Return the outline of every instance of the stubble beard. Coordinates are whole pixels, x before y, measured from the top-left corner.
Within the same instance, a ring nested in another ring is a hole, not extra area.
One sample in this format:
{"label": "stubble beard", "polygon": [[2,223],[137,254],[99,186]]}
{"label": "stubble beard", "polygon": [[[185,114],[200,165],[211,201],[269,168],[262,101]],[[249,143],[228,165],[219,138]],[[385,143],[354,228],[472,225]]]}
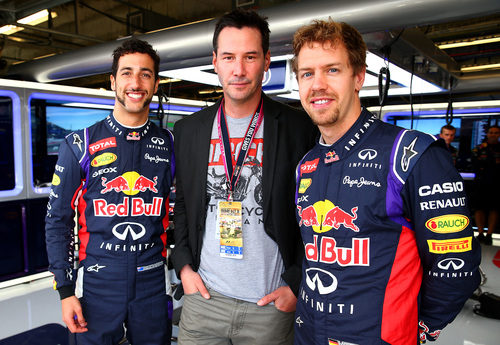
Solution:
{"label": "stubble beard", "polygon": [[335,109],[328,109],[314,113],[314,111],[312,112],[312,116],[310,116],[313,123],[317,126],[327,126],[332,125],[336,123],[339,117],[340,111],[338,107],[333,108]]}
{"label": "stubble beard", "polygon": [[[152,96],[150,97],[145,99],[142,104],[139,110],[133,111],[134,113],[143,111],[145,109],[148,107],[152,100]],[[116,98],[118,101],[123,107],[125,109],[130,112],[131,112],[129,108],[126,106],[126,102],[124,97],[122,97],[117,91],[116,94]]]}

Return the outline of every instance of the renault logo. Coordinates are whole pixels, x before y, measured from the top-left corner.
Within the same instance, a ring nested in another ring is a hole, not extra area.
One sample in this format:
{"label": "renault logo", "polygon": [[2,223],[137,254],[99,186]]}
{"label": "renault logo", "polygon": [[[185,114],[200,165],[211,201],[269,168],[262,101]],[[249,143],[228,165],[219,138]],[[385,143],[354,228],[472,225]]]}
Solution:
{"label": "renault logo", "polygon": [[462,259],[456,258],[446,258],[448,259],[444,259],[439,262],[438,265],[439,268],[445,270],[449,270],[451,266],[455,271],[460,269],[464,266],[464,262]]}
{"label": "renault logo", "polygon": [[334,275],[327,271],[322,269],[316,268],[310,268],[305,271],[306,275],[306,283],[309,288],[314,291],[317,288],[319,294],[327,294],[332,292],[336,290],[337,286],[337,279]]}
{"label": "renault logo", "polygon": [[373,149],[363,149],[365,150],[361,150],[358,154],[358,157],[363,160],[373,160],[377,155],[377,151]]}
{"label": "renault logo", "polygon": [[112,232],[117,238],[121,240],[125,240],[130,232],[132,240],[136,240],[144,236],[146,232],[145,228],[142,224],[133,222],[126,222],[117,224],[113,227]]}

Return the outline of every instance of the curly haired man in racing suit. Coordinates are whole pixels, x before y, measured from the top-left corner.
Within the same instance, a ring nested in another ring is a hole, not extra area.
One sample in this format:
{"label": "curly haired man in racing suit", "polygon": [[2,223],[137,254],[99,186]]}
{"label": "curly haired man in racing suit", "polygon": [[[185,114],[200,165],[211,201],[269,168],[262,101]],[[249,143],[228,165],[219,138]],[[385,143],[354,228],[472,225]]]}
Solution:
{"label": "curly haired man in racing suit", "polygon": [[[71,332],[76,333],[77,344],[118,344],[125,335],[132,344],[170,344],[171,324],[169,313],[170,298],[166,293],[165,260],[166,229],[168,225],[168,197],[174,174],[173,139],[171,132],[158,127],[148,119],[149,105],[158,87],[159,56],[147,42],[133,39],[126,41],[113,52],[111,85],[116,94],[114,110],[107,118],[88,128],[70,133],[61,144],[52,184],[46,220],[46,239],[50,270],[54,275],[54,286],[61,296],[63,320]],[[74,217],[76,209],[78,213],[79,231],[77,244],[73,235]],[[78,248],[78,259],[72,256]]]}

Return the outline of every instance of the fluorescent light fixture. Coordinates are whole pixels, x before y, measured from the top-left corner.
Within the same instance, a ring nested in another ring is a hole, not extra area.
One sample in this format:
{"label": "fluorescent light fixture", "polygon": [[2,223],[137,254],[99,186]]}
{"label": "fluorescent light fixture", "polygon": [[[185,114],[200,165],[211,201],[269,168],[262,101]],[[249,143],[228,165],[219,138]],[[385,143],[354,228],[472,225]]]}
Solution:
{"label": "fluorescent light fixture", "polygon": [[159,82],[159,84],[162,84],[171,83],[183,81],[180,79],[168,78],[166,79],[161,79]]}
{"label": "fluorescent light fixture", "polygon": [[[49,20],[48,19],[49,13],[47,9],[43,10],[23,18],[17,21],[17,22],[21,24],[32,25],[37,25],[44,22]],[[51,12],[51,16],[52,18],[56,18],[57,17],[57,13],[55,12]]]}
{"label": "fluorescent light fixture", "polygon": [[23,30],[23,28],[12,25],[6,25],[1,27],[0,28],[0,34],[9,35],[10,35],[19,31]]}
{"label": "fluorescent light fixture", "polygon": [[[35,26],[48,20],[49,13],[47,9],[43,10],[23,18],[17,21],[18,23],[27,25],[31,25]],[[0,34],[9,35],[13,34],[19,31],[24,30],[24,28],[13,25],[6,25],[1,27],[0,28]],[[51,18],[57,18],[57,12],[51,12]]]}
{"label": "fluorescent light fixture", "polygon": [[99,109],[108,110],[112,110],[115,106],[111,104],[101,104],[93,103],[73,102],[67,102],[69,103],[64,103],[60,105],[70,107],[84,108]]}
{"label": "fluorescent light fixture", "polygon": [[494,63],[492,64],[479,65],[473,66],[461,67],[461,72],[469,72],[485,70],[490,69],[499,69],[500,67],[500,63]]}
{"label": "fluorescent light fixture", "polygon": [[[213,70],[213,65],[207,65],[171,70],[163,71],[159,73],[160,76],[165,77],[179,79],[198,83],[203,84],[215,86],[221,86],[217,74]],[[287,55],[277,56],[271,58],[271,61],[284,61],[289,60],[294,56],[289,54]]]}
{"label": "fluorescent light fixture", "polygon": [[[159,73],[162,77],[176,78],[213,86],[220,86],[217,74],[213,73],[213,65],[206,65],[202,66],[163,71]],[[386,66],[386,62],[381,58],[374,54],[367,52],[367,70],[371,73],[366,73],[364,86],[360,92],[360,97],[371,97],[378,96],[378,75],[381,68]],[[411,74],[403,69],[389,62],[389,66],[391,77],[391,85],[388,95],[404,95],[410,93]],[[443,89],[415,75],[413,76],[412,93],[415,94],[434,93],[444,91]],[[277,94],[280,97],[298,100],[298,85],[294,74],[290,71],[290,75],[286,76],[290,85],[288,88],[291,91]],[[270,61],[285,61],[293,59],[293,55],[288,54],[280,56],[272,57]]]}
{"label": "fluorescent light fixture", "polygon": [[445,43],[440,43],[436,45],[441,49],[448,49],[460,47],[476,45],[500,42],[500,36],[492,36],[494,37],[488,36],[490,37],[481,37],[468,41],[451,42]]}
{"label": "fluorescent light fixture", "polygon": [[[378,86],[378,75],[381,68],[386,66],[385,60],[372,53],[367,52],[366,62],[368,66],[363,87],[360,91],[360,97],[375,97],[379,95]],[[406,95],[410,93],[411,74],[403,69],[389,62],[391,85],[388,94],[389,96],[394,95]],[[441,88],[413,74],[412,94],[417,94],[434,93],[444,91]],[[278,94],[279,97],[287,98],[296,100],[300,99],[298,95],[298,85],[295,76],[292,77],[292,92],[289,94]]]}

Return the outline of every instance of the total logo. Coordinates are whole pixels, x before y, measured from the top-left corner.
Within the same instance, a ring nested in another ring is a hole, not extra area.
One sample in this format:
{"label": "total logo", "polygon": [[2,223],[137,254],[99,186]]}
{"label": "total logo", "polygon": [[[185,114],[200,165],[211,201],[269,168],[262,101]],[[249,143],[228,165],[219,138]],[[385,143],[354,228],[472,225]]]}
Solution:
{"label": "total logo", "polygon": [[316,171],[319,162],[319,158],[315,158],[317,159],[311,161],[307,161],[300,166],[300,172],[301,176],[304,174],[312,173],[312,172]]}
{"label": "total logo", "polygon": [[358,207],[353,207],[350,214],[338,206],[335,206],[330,200],[325,200],[323,201],[319,201],[302,209],[302,207],[297,204],[298,214],[300,218],[299,225],[300,226],[312,227],[313,231],[317,233],[323,233],[333,229],[331,228],[339,229],[341,225],[356,232],[359,232],[359,228],[354,222],[357,218],[357,213]]}
{"label": "total logo", "polygon": [[336,277],[331,273],[325,270],[318,268],[310,268],[305,270],[306,282],[307,286],[313,291],[317,290],[319,294],[328,294],[335,291],[337,288],[338,282]]}
{"label": "total logo", "polygon": [[117,146],[115,137],[110,137],[98,141],[89,145],[89,153],[92,155],[97,152],[107,148],[115,147]]}
{"label": "total logo", "polygon": [[144,192],[147,190],[153,191],[151,192],[156,193],[159,191],[155,187],[157,183],[157,175],[152,180],[134,171],[130,171],[123,174],[108,181],[106,177],[101,177],[103,189],[101,190],[101,194],[107,193],[111,191],[122,192],[127,195],[134,195],[140,192]]}

